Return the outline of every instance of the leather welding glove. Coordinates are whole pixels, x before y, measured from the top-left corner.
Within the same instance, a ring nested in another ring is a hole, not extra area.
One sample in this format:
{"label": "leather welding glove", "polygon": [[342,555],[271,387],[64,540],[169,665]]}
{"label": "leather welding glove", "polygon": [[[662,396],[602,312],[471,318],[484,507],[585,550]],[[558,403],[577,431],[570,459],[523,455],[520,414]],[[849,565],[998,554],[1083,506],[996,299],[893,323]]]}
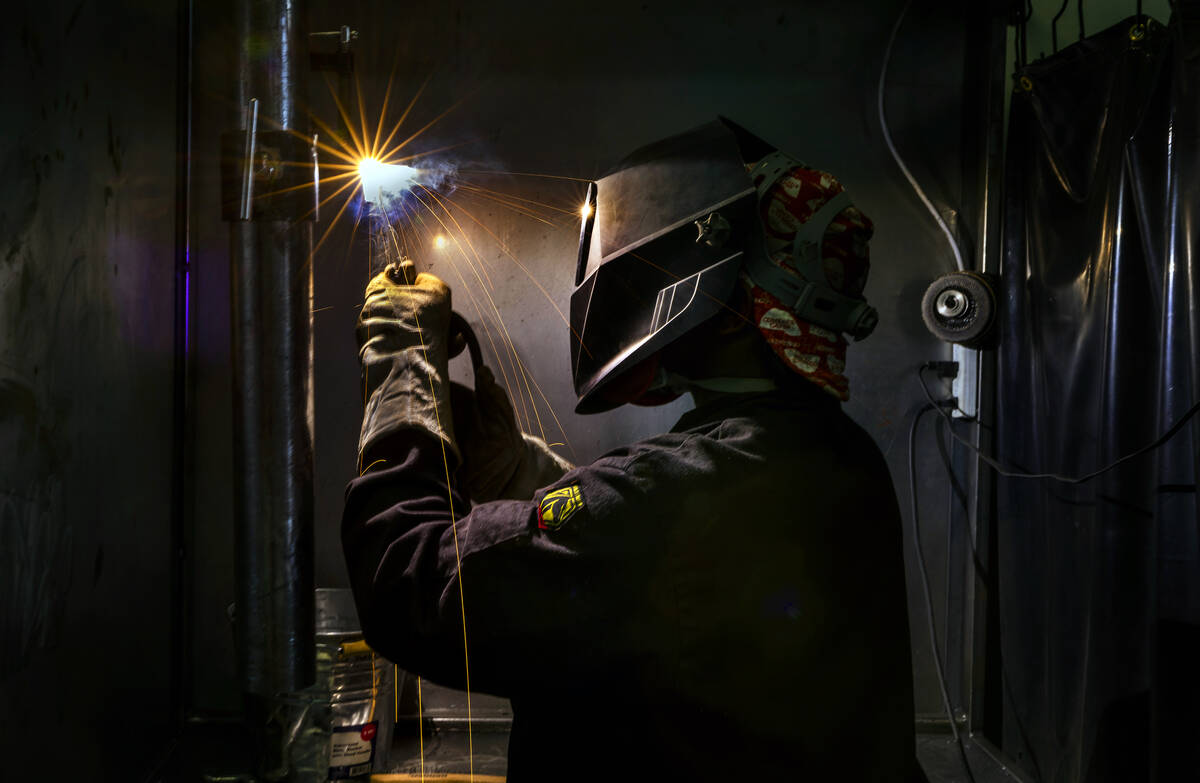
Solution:
{"label": "leather welding glove", "polygon": [[[364,469],[379,459],[386,459],[386,441],[408,430],[424,430],[442,439],[448,449],[451,470],[460,460],[455,440],[449,391],[448,352],[451,299],[449,287],[438,277],[425,273],[418,274],[411,285],[396,281],[385,271],[369,282],[356,329],[360,360],[369,399],[365,407],[359,443],[360,466]],[[403,279],[412,279],[412,268],[402,268]]]}
{"label": "leather welding glove", "polygon": [[558,455],[541,439],[521,431],[507,393],[495,380],[492,371],[486,367],[481,367],[475,372],[475,391],[455,384],[455,425],[463,458],[460,476],[470,497],[478,503],[499,499],[529,500],[537,489],[552,483],[575,466]]}

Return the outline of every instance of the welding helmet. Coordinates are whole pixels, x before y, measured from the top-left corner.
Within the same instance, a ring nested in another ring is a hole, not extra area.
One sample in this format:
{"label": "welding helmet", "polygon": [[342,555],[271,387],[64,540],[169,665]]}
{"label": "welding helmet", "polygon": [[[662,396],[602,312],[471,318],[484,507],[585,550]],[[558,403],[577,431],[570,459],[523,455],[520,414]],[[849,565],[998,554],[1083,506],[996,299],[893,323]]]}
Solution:
{"label": "welding helmet", "polygon": [[639,149],[622,161],[613,172],[590,184],[580,234],[575,283],[570,304],[571,358],[578,413],[602,412],[627,402],[658,403],[678,394],[654,394],[662,376],[656,365],[659,351],[723,309],[742,275],[771,293],[799,317],[835,332],[848,332],[859,340],[871,332],[876,320],[875,312],[861,296],[847,296],[830,287],[820,269],[820,246],[826,225],[850,202],[843,192],[812,216],[811,225],[796,230],[794,273],[769,261],[758,204],[798,162],[727,119],[720,119]]}

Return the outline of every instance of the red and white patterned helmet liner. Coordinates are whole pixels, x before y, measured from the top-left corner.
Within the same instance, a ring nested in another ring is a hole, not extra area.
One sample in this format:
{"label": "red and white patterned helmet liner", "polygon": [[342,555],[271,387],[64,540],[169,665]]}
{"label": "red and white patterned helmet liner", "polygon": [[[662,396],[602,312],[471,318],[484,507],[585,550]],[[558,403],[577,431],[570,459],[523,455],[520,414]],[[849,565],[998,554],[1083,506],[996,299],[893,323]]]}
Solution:
{"label": "red and white patterned helmet liner", "polygon": [[[798,318],[788,305],[756,284],[743,271],[742,280],[751,293],[755,323],[776,354],[793,370],[843,400],[849,399],[849,383],[844,373],[847,342],[844,336]],[[792,262],[792,246],[797,228],[808,220],[829,200],[845,189],[840,182],[827,172],[797,166],[775,183],[759,203],[766,238],[765,249],[770,262],[802,278]],[[857,208],[849,206],[838,214],[826,229],[820,251],[825,281],[833,290],[848,296],[862,296],[870,267],[868,244],[873,232],[873,223]]]}

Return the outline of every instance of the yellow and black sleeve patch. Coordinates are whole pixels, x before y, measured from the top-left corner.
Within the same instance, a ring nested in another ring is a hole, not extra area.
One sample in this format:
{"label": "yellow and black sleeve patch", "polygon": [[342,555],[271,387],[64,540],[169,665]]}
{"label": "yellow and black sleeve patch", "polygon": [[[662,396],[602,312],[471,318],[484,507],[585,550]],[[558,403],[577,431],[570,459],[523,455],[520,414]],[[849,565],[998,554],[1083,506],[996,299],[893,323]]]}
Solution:
{"label": "yellow and black sleeve patch", "polygon": [[547,493],[539,505],[539,514],[538,525],[541,530],[558,530],[584,507],[584,503],[580,487],[576,484]]}

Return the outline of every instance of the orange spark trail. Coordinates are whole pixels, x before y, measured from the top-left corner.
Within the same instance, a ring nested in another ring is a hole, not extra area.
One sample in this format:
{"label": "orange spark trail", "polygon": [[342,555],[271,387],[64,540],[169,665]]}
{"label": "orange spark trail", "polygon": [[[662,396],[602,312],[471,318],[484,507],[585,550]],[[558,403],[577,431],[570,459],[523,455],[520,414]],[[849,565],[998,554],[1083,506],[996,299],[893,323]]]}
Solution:
{"label": "orange spark trail", "polygon": [[[457,521],[454,509],[453,493],[445,441],[438,437],[441,449],[448,495],[449,510],[456,557],[456,569],[460,600],[464,650],[464,661],[468,726],[469,760],[470,771],[473,778],[473,737],[467,625],[465,607],[464,582],[459,544],[457,533]],[[421,350],[427,364],[429,360],[423,331],[414,309],[413,314],[421,344]],[[444,431],[437,408],[434,406],[435,418],[439,431]],[[435,397],[435,389],[431,377],[429,381],[431,399]],[[395,235],[388,220],[389,235],[395,243]],[[397,244],[396,251],[400,252]]]}
{"label": "orange spark trail", "polygon": [[583,343],[580,336],[571,325],[569,320],[555,302],[549,293],[536,278],[515,256],[498,236],[472,213],[461,205],[448,197],[443,197],[451,204],[460,210],[492,237],[507,257],[513,261],[539,290],[571,331],[573,337],[579,342],[581,347],[589,357],[593,356]]}
{"label": "orange spark trail", "polygon": [[491,194],[522,202],[533,204],[543,208],[552,210],[573,216],[578,217],[579,213],[579,209],[568,209],[543,202],[497,191],[464,180],[458,183],[458,187],[469,190],[474,190]]}
{"label": "orange spark trail", "polygon": [[528,208],[518,205],[512,204],[498,197],[483,193],[474,192],[469,188],[464,188],[465,194],[476,198],[480,198],[495,202],[506,208],[523,216],[528,217],[555,228],[559,227],[551,221],[537,214]]}
{"label": "orange spark trail", "polygon": [[[463,288],[476,312],[493,355],[497,357],[497,365],[501,372],[501,379],[510,399],[517,399],[518,395],[514,393],[514,386],[512,381],[509,377],[508,370],[503,360],[504,356],[497,346],[491,329],[488,325],[488,316],[479,305],[466,283],[460,272],[451,264],[451,268],[455,271],[463,285]],[[418,214],[402,203],[401,208],[410,215],[413,226],[417,231],[426,227]],[[427,236],[432,239],[432,232],[426,229]]]}
{"label": "orange spark trail", "polygon": [[[475,272],[476,277],[495,315],[496,320],[504,337],[504,341],[507,345],[514,361],[514,376],[521,379],[524,374],[523,370],[519,373],[517,372],[519,361],[514,343],[500,313],[499,309],[491,295],[483,285],[482,280],[479,280],[478,272]],[[445,223],[435,212],[416,195],[414,190],[413,195],[439,223],[449,233],[451,233]],[[531,405],[533,404],[532,393],[528,391],[528,383],[526,380],[526,393],[528,393]],[[534,406],[534,413],[540,424],[540,417],[537,416],[536,406]],[[474,270],[464,252],[463,256],[467,261],[469,266]],[[524,409],[524,396],[520,397]],[[421,187],[429,193],[429,189],[422,185]],[[526,419],[529,421],[528,413],[526,411]]]}
{"label": "orange spark trail", "polygon": [[492,175],[504,175],[523,176],[590,183],[595,179],[536,173],[503,171],[497,170],[472,170],[460,169],[460,173],[466,173]]}

